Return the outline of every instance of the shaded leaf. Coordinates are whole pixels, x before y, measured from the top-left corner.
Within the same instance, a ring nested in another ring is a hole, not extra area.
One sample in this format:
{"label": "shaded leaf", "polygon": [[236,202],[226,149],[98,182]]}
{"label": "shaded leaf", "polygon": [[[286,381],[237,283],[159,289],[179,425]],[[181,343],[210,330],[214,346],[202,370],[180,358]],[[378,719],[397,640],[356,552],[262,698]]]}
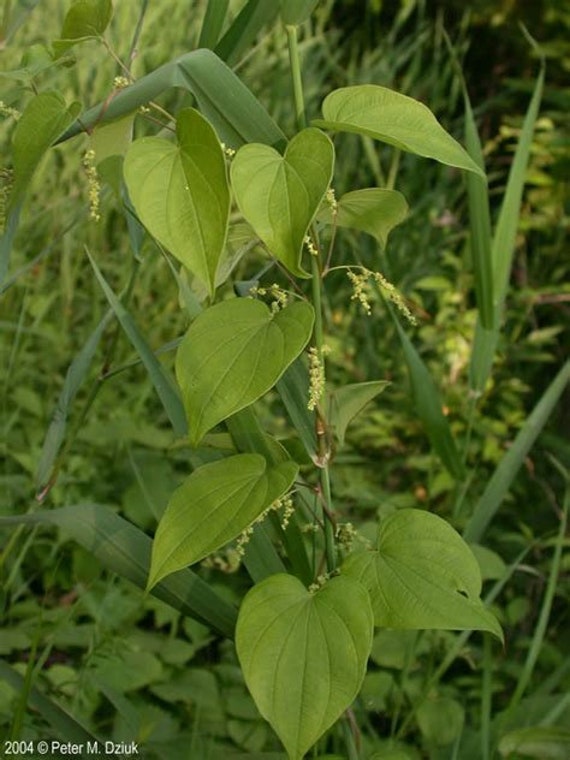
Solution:
{"label": "shaded leaf", "polygon": [[[118,515],[110,507],[94,504],[82,504],[15,517],[0,518],[0,526],[23,524],[32,525],[42,524],[58,526],[98,559],[106,569],[132,582],[140,588],[145,589],[150,566],[152,541],[144,532]],[[154,587],[150,593],[184,614],[194,618],[216,630],[223,636],[232,637],[237,616],[235,608],[209,587],[207,583],[189,569],[183,569]]]}
{"label": "shaded leaf", "polygon": [[273,387],[288,366],[301,352],[310,338],[314,317],[313,308],[306,302],[296,302],[273,315],[265,304],[251,299],[232,299],[215,305],[199,315],[190,327],[178,350],[176,360],[176,375],[181,389],[189,425],[191,444],[196,445],[207,431],[230,415],[248,406]]}
{"label": "shaded leaf", "polygon": [[437,160],[441,163],[471,171],[484,177],[480,169],[458,142],[447,133],[427,106],[418,101],[389,89],[375,85],[360,85],[337,89],[326,96],[322,107],[324,120],[315,120],[311,124],[325,129],[358,133],[390,144],[402,150]]}
{"label": "shaded leaf", "polygon": [[570,755],[570,732],[567,728],[552,726],[542,726],[541,725],[512,730],[499,739],[498,749],[501,756],[509,758],[513,753],[524,757],[537,758],[541,760],[566,760]]}
{"label": "shaded leaf", "polygon": [[[339,199],[336,220],[338,226],[366,232],[375,238],[383,248],[386,244],[387,239],[391,230],[405,219],[408,213],[408,206],[403,195],[396,191],[377,188],[367,188],[346,193]],[[324,208],[318,215],[319,220],[330,224],[334,221],[331,208]]]}
{"label": "shaded leaf", "polygon": [[283,263],[292,274],[302,277],[309,277],[300,264],[304,239],[328,188],[332,175],[334,160],[334,149],[328,137],[317,129],[304,129],[290,141],[283,156],[269,146],[260,144],[248,144],[240,149],[233,160],[230,171],[232,186],[241,212],[271,253]]}
{"label": "shaded leaf", "polygon": [[346,430],[351,421],[359,414],[366,405],[385,389],[389,383],[385,381],[372,381],[346,385],[333,391],[330,395],[330,408],[329,419],[335,435],[341,446],[344,445]]}
{"label": "shaded leaf", "polygon": [[300,581],[291,575],[273,575],[250,590],[242,603],[236,629],[236,648],[246,683],[261,713],[272,726],[283,743],[291,760],[299,760],[353,701],[361,686],[372,641],[373,619],[368,596],[361,585],[345,577],[335,577],[316,593],[309,593]]}
{"label": "shaded leaf", "polygon": [[285,25],[298,26],[308,19],[318,2],[318,0],[280,0],[281,19]]}
{"label": "shaded leaf", "polygon": [[492,613],[485,608],[479,597],[481,589],[481,577],[477,561],[468,546],[454,529],[445,521],[430,513],[412,509],[402,509],[392,514],[380,524],[377,550],[351,554],[342,566],[342,572],[360,581],[368,590],[372,601],[376,625],[398,629],[419,629],[484,630],[489,631],[502,640],[501,628]]}

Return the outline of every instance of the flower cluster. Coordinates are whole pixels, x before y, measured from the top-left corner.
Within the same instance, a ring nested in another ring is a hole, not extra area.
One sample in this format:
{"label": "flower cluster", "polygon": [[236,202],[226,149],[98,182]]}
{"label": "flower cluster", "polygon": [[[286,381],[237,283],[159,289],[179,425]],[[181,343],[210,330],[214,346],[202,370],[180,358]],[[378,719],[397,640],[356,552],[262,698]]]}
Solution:
{"label": "flower cluster", "polygon": [[313,594],[322,588],[328,580],[330,576],[329,574],[322,574],[317,577],[315,582],[309,585],[308,589],[309,593]]}
{"label": "flower cluster", "polygon": [[0,100],[0,115],[1,115],[13,118],[14,120],[18,120],[22,114],[18,110],[5,104],[4,100]]}
{"label": "flower cluster", "polygon": [[350,299],[359,302],[366,314],[370,315],[372,311],[370,302],[371,290],[370,280],[374,282],[382,292],[396,307],[411,324],[417,324],[417,320],[407,305],[404,299],[395,286],[390,282],[379,272],[374,272],[366,268],[362,267],[360,272],[356,273],[349,269],[347,275],[353,287],[353,293]]}
{"label": "flower cluster", "polygon": [[331,210],[334,216],[338,211],[338,201],[337,203],[335,192],[333,188],[329,188],[326,193],[325,199]]}
{"label": "flower cluster", "polygon": [[13,182],[13,170],[6,168],[0,170],[0,234],[3,233],[4,229],[9,198]]}
{"label": "flower cluster", "polygon": [[100,184],[95,161],[95,152],[92,148],[85,152],[82,161],[83,167],[87,177],[88,185],[88,191],[90,214],[90,218],[94,221],[99,221],[101,217],[99,212],[100,208]]}
{"label": "flower cluster", "polygon": [[236,150],[228,146],[223,142],[220,143],[223,152],[230,159],[234,157],[236,153]]}
{"label": "flower cluster", "polygon": [[314,256],[318,256],[318,251],[313,241],[309,235],[305,235],[304,242],[310,254]]}
{"label": "flower cluster", "polygon": [[274,283],[268,287],[255,287],[250,290],[249,293],[254,296],[268,296],[273,299],[270,304],[272,313],[276,313],[285,307],[288,302],[288,292],[280,288],[278,284]]}
{"label": "flower cluster", "polygon": [[309,400],[307,406],[308,410],[312,411],[316,408],[324,393],[325,387],[325,372],[322,358],[329,350],[327,346],[323,346],[320,354],[316,347],[311,347],[308,352],[309,356],[309,378],[310,382],[309,389]]}
{"label": "flower cluster", "polygon": [[127,87],[131,84],[129,80],[126,76],[116,76],[113,81],[113,86],[115,90],[119,90]]}
{"label": "flower cluster", "polygon": [[243,531],[237,540],[235,550],[241,559],[245,554],[245,548],[249,542],[255,526],[263,521],[270,512],[276,512],[283,510],[281,521],[281,528],[285,530],[294,512],[293,496],[289,493],[275,501],[257,517],[255,521]]}

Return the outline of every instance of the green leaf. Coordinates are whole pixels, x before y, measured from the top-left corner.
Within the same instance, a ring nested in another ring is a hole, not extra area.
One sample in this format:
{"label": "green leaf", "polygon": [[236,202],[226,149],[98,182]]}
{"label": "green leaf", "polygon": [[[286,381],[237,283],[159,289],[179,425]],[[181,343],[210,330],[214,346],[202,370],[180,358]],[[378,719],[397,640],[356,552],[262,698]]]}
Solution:
{"label": "green leaf", "polygon": [[248,0],[243,6],[230,27],[225,33],[215,48],[215,53],[230,66],[234,67],[242,55],[251,50],[260,31],[275,19],[279,10],[278,3],[273,0]]}
{"label": "green leaf", "polygon": [[456,741],[461,734],[465,719],[465,711],[462,705],[454,699],[447,697],[441,697],[424,701],[417,709],[417,719],[420,730],[426,742],[430,745],[440,747],[449,745]]}
{"label": "green leaf", "polygon": [[464,478],[464,466],[450,429],[448,421],[443,412],[439,393],[427,368],[413,345],[400,325],[392,310],[391,310],[401,342],[410,377],[415,405],[418,414],[434,449],[451,475],[458,480]]}
{"label": "green leaf", "polygon": [[349,556],[343,565],[342,571],[365,585],[371,596],[376,625],[398,629],[419,629],[484,630],[489,631],[502,640],[502,632],[497,620],[484,606],[479,597],[481,589],[481,577],[477,561],[468,546],[454,529],[445,521],[433,514],[419,510],[403,509],[392,514],[380,524],[377,551],[361,552]]}
{"label": "green leaf", "polygon": [[124,164],[124,174],[130,197],[140,219],[154,236],[207,285],[210,295],[214,294],[217,268],[225,245],[230,202],[224,155],[215,131],[203,116],[194,109],[183,109],[177,119],[178,146],[157,137],[141,138],[133,143],[126,156]]}
{"label": "green leaf", "polygon": [[189,426],[191,444],[196,445],[207,431],[230,415],[244,408],[265,394],[279,379],[286,369],[301,352],[310,339],[314,317],[313,308],[306,302],[296,302],[273,315],[265,304],[251,299],[232,299],[215,305],[199,315],[190,327],[178,350],[176,360],[176,374],[182,393]]}
{"label": "green leaf", "polygon": [[214,48],[218,40],[224,24],[229,4],[229,0],[208,0],[208,2],[202,24],[198,45],[199,48]]}
{"label": "green leaf", "polygon": [[476,505],[463,533],[465,539],[470,542],[479,542],[508,492],[518,472],[533,444],[549,418],[570,380],[570,361],[567,361],[559,371],[536,405],[517,435],[513,443],[501,460]]}
{"label": "green leaf", "polygon": [[502,736],[498,745],[498,750],[502,757],[511,757],[514,753],[518,756],[537,758],[541,760],[566,760],[570,755],[570,730],[561,727],[540,725],[513,730]]}
{"label": "green leaf", "polygon": [[[107,570],[130,581],[143,590],[147,581],[151,557],[151,539],[141,530],[118,515],[108,506],[93,504],[80,504],[66,507],[13,517],[0,518],[0,527],[22,524],[32,525],[43,524],[58,526],[96,557]],[[237,615],[235,608],[219,595],[204,581],[189,569],[184,569],[156,585],[152,590],[151,594],[183,613],[192,617],[216,630],[223,636],[232,638]]]}
{"label": "green leaf", "polygon": [[69,40],[101,36],[110,22],[113,10],[111,0],[75,0],[69,9],[65,17],[61,34],[62,39]]}
{"label": "green leaf", "polygon": [[[201,49],[186,54],[162,66],[117,93],[112,99],[89,109],[71,127],[61,139],[68,139],[99,124],[107,123],[130,113],[172,88],[182,88],[193,93],[199,109],[215,128],[220,138],[234,149],[245,143],[255,141],[280,146],[285,144],[286,137],[261,104],[235,74],[211,50]],[[270,2],[269,7],[277,7]]]}
{"label": "green leaf", "polygon": [[371,381],[367,382],[346,385],[333,391],[330,395],[330,408],[329,419],[335,435],[342,447],[344,443],[346,430],[351,421],[360,413],[365,406],[390,384],[386,381]]}
{"label": "green leaf", "polygon": [[[388,235],[392,229],[403,221],[408,213],[408,206],[403,195],[396,191],[377,188],[369,188],[350,192],[342,196],[338,202],[338,209],[336,217],[336,224],[341,227],[353,229],[365,232],[374,237],[383,248],[386,244]],[[330,208],[325,208],[318,215],[319,220],[331,224],[333,220],[333,215]]]}
{"label": "green leaf", "polygon": [[58,138],[77,116],[80,110],[80,103],[74,103],[68,107],[63,97],[58,92],[43,92],[31,100],[24,110],[15,128],[12,143],[14,178],[9,204],[9,209],[13,208],[22,197],[40,161],[53,142]]}
{"label": "green leaf", "polygon": [[427,107],[418,101],[384,87],[373,85],[362,85],[336,89],[325,98],[323,105],[324,120],[312,121],[312,125],[336,131],[346,131],[368,136],[392,145],[402,150],[437,160],[441,163],[474,172],[484,177],[480,169],[456,140],[450,136]]}
{"label": "green leaf", "polygon": [[301,24],[308,19],[318,2],[318,0],[281,0],[280,4],[281,8],[281,16],[282,20],[285,25],[296,26]]}
{"label": "green leaf", "polygon": [[334,160],[334,148],[329,138],[318,130],[309,128],[301,131],[290,141],[283,157],[270,146],[259,144],[248,144],[239,149],[231,165],[231,182],[241,212],[271,253],[284,264],[292,274],[302,277],[310,276],[301,268],[303,241],[328,188],[332,175]]}
{"label": "green leaf", "polygon": [[160,580],[171,573],[197,562],[234,539],[256,520],[264,510],[288,490],[299,468],[290,460],[269,468],[266,459],[258,454],[239,454],[203,466],[193,472],[173,494],[158,527],[153,545],[152,560],[148,584],[148,588],[152,588]]}
{"label": "green leaf", "polygon": [[299,760],[350,705],[358,693],[364,677],[373,634],[373,618],[368,596],[361,585],[345,577],[335,577],[316,593],[309,593],[298,579],[289,575],[282,574],[272,576],[250,590],[242,603],[236,629],[236,648],[246,683],[262,715],[272,726],[283,743],[291,760]]}
{"label": "green leaf", "polygon": [[95,153],[95,159],[98,165],[111,156],[124,156],[127,152],[132,142],[132,137],[134,118],[134,113],[104,125],[97,126],[93,131],[90,138],[91,147]]}

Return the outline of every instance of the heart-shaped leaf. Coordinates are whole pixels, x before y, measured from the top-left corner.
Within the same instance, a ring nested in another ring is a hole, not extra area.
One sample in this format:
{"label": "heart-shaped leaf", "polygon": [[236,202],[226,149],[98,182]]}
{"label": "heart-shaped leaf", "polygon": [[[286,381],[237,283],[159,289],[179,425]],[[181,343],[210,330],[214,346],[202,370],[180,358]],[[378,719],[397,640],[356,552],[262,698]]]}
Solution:
{"label": "heart-shaped leaf", "polygon": [[288,490],[298,471],[297,465],[289,459],[269,468],[264,457],[258,454],[240,454],[202,466],[193,472],[173,494],[159,524],[153,544],[151,565],[148,584],[149,589],[166,576],[198,561],[231,541],[256,520],[263,511]]}
{"label": "heart-shaped leaf", "polygon": [[[362,231],[372,235],[383,248],[386,244],[389,232],[406,218],[408,211],[408,206],[403,195],[396,191],[377,188],[368,188],[347,193],[338,200],[338,208],[335,221],[338,226]],[[319,214],[318,219],[329,224],[333,221],[331,208],[326,206]]]}
{"label": "heart-shaped leaf", "polygon": [[301,258],[304,239],[331,181],[334,162],[334,150],[331,140],[322,132],[312,127],[301,131],[290,141],[283,157],[270,146],[254,143],[243,146],[237,153],[231,165],[231,180],[236,199],[242,213],[273,256],[280,260],[292,274],[302,277],[310,276],[301,268]]}
{"label": "heart-shaped leaf", "polygon": [[216,272],[225,244],[230,202],[224,155],[215,131],[204,117],[195,109],[183,109],[177,118],[178,145],[156,137],[142,138],[135,141],[127,153],[124,164],[124,174],[130,197],[138,215],[151,234],[167,248],[193,273],[203,281],[212,296],[215,288]]}
{"label": "heart-shaped leaf", "polygon": [[176,375],[181,389],[188,420],[190,443],[196,445],[207,431],[230,415],[251,404],[269,390],[306,345],[311,335],[314,318],[313,308],[306,302],[296,302],[275,314],[262,302],[245,298],[221,302],[201,313],[191,325],[177,352],[176,363]]}
{"label": "heart-shaped leaf", "polygon": [[337,89],[326,96],[322,107],[324,119],[311,122],[317,127],[338,131],[346,131],[366,135],[406,151],[434,159],[442,163],[474,172],[484,178],[484,174],[458,142],[447,133],[427,106],[417,100],[378,85],[361,85]]}
{"label": "heart-shaped leaf", "polygon": [[482,583],[478,563],[468,546],[455,530],[444,520],[433,514],[419,510],[403,509],[391,515],[380,525],[377,551],[356,553],[348,557],[342,568],[342,572],[359,581],[368,589],[372,602],[376,625],[398,629],[420,629],[483,630],[489,631],[502,640],[502,631],[494,615],[485,608],[479,597]]}
{"label": "heart-shaped leaf", "polygon": [[362,684],[372,643],[373,617],[367,592],[359,583],[343,576],[334,578],[316,593],[309,593],[299,580],[291,575],[277,574],[266,579],[249,591],[241,606],[236,629],[236,648],[246,683],[262,715],[272,726],[283,743],[291,760],[299,760],[354,700]]}

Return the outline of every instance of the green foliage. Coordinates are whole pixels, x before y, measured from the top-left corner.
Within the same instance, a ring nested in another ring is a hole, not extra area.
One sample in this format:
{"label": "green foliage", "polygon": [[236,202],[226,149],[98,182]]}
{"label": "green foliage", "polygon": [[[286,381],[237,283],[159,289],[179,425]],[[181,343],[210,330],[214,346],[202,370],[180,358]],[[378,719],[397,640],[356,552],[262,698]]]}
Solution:
{"label": "green foliage", "polygon": [[[391,25],[372,48],[369,28],[357,44],[331,22],[343,5],[294,2],[222,2],[116,4],[78,1],[51,15],[29,4],[6,4],[2,26],[7,43],[0,139],[6,146],[2,183],[0,352],[2,356],[0,511],[3,630],[0,652],[0,726],[13,739],[137,740],[149,758],[285,757],[289,757],[416,758],[560,755],[566,748],[568,666],[563,635],[567,582],[568,449],[555,423],[542,434],[569,382],[562,350],[565,266],[559,254],[565,228],[560,180],[564,152],[548,79],[503,86],[520,90],[518,113],[506,114],[499,133],[479,90],[471,110],[469,70],[459,73],[469,23],[445,33],[420,2],[396,4]],[[454,138],[463,88],[466,106],[466,152]],[[420,323],[412,335],[399,324],[398,310]],[[370,6],[365,15],[384,19],[389,10]],[[77,117],[77,97],[96,104]],[[537,118],[543,87],[548,117]],[[282,96],[292,83],[294,107]],[[462,174],[421,158],[468,170]],[[311,121],[324,99],[323,120]]]}

